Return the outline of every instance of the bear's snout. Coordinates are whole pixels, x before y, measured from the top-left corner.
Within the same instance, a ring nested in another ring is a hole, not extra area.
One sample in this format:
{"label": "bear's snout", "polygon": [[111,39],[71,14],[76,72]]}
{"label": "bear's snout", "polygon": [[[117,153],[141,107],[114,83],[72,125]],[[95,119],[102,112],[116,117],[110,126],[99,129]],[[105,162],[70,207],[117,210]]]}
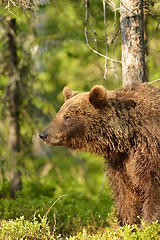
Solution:
{"label": "bear's snout", "polygon": [[39,135],[40,138],[45,141],[45,139],[46,141],[49,135],[44,131],[45,132],[41,132]]}

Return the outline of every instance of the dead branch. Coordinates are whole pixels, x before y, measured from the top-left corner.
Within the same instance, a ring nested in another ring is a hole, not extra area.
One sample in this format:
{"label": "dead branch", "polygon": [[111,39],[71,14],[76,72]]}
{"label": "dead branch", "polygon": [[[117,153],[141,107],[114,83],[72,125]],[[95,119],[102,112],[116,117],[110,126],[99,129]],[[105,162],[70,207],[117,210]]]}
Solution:
{"label": "dead branch", "polygon": [[155,82],[160,82],[160,79],[156,79],[158,80],[154,80],[150,82],[148,82],[148,84],[157,83]]}
{"label": "dead branch", "polygon": [[[104,18],[105,32],[105,36],[106,50],[106,57],[108,57],[108,44],[107,31],[107,27],[106,12],[106,5],[105,0],[103,0],[103,4]],[[105,70],[104,75],[104,79],[106,79],[107,69],[107,58],[105,58],[105,63],[104,68]]]}
{"label": "dead branch", "polygon": [[47,218],[47,216],[50,211],[57,202],[63,197],[68,196],[66,194],[64,195],[62,195],[56,199],[56,200],[51,206],[48,210],[45,215],[46,220]]}
{"label": "dead branch", "polygon": [[85,15],[85,23],[84,21],[85,25],[85,35],[86,43],[90,50],[97,54],[98,55],[104,58],[117,63],[121,63],[121,61],[110,58],[109,57],[102,54],[94,49],[90,46],[88,38],[87,29],[88,15],[88,11],[89,13],[88,8],[88,0],[86,0],[85,5],[86,12]]}
{"label": "dead branch", "polygon": [[[24,13],[29,12],[33,12],[35,15],[40,5],[43,5],[44,2],[41,0],[17,0],[19,1],[15,0],[10,0],[4,1],[2,0],[2,4],[4,4],[6,9],[8,9],[8,10],[11,14],[16,15],[11,10],[12,7],[22,8]],[[49,0],[46,0],[46,2],[50,3]]]}
{"label": "dead branch", "polygon": [[147,46],[151,41],[155,35],[158,30],[158,29],[160,22],[160,18],[159,18],[156,28],[152,35],[150,39],[146,44],[145,47],[147,47]]}

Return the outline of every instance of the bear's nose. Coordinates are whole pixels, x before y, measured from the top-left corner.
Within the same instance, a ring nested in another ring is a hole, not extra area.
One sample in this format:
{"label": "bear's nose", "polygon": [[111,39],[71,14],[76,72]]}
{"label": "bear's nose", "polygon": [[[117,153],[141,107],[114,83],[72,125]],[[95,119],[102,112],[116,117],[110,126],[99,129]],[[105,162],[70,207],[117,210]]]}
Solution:
{"label": "bear's nose", "polygon": [[47,140],[48,136],[49,135],[45,132],[41,132],[39,135],[40,138],[44,140]]}

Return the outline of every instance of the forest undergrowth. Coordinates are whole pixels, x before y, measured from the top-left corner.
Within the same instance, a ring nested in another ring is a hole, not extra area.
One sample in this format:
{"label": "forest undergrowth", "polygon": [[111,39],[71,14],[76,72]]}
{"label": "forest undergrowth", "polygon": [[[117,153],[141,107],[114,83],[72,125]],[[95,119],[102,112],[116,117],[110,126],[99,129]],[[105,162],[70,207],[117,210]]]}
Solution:
{"label": "forest undergrowth", "polygon": [[140,232],[138,226],[128,226],[120,227],[118,221],[112,197],[112,191],[107,179],[104,175],[103,159],[91,156],[90,154],[75,154],[63,149],[60,153],[58,148],[58,155],[55,149],[52,157],[49,159],[45,157],[41,158],[36,157],[34,161],[26,157],[24,162],[28,166],[23,166],[21,170],[25,169],[22,180],[23,186],[23,190],[17,193],[15,199],[10,198],[10,183],[5,177],[1,180],[0,197],[0,240],[37,239],[64,239],[73,240],[122,239],[138,239],[158,240],[160,235],[160,225],[156,222],[150,225],[142,221],[143,227]]}

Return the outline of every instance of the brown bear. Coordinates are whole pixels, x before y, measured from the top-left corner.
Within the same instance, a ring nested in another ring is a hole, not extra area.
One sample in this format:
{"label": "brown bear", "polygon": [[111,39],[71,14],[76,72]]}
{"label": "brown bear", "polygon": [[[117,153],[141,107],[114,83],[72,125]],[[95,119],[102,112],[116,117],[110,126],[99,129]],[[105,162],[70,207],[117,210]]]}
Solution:
{"label": "brown bear", "polygon": [[106,159],[107,169],[107,173],[114,191],[114,196],[121,224],[132,224],[139,223],[139,217],[150,222],[157,220],[160,221],[160,89],[152,86],[146,82],[121,89],[107,92],[104,87],[98,85],[92,88],[90,92],[82,93],[75,92],[66,87],[64,89],[65,102],[56,116],[56,118],[43,132],[39,134],[40,138],[50,145],[66,146],[77,151],[89,151],[97,155],[101,155]]}

